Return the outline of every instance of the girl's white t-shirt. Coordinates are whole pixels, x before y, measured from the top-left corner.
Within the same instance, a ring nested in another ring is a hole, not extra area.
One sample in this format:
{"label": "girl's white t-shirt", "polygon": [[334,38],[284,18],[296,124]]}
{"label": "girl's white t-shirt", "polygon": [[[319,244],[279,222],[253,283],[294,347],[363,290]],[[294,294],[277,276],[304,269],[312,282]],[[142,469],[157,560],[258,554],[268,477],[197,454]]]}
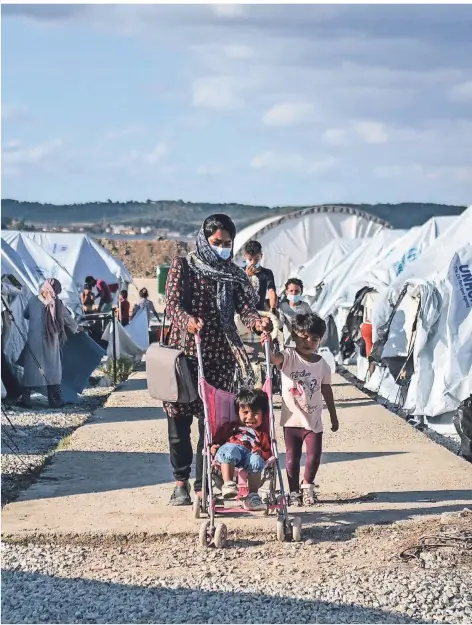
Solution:
{"label": "girl's white t-shirt", "polygon": [[281,370],[282,392],[281,426],[286,427],[299,427],[319,433],[323,431],[322,417],[323,401],[321,390],[321,384],[331,384],[331,370],[324,358],[320,356],[319,360],[315,363],[308,362],[299,355],[294,348],[287,348],[282,351],[284,358]]}

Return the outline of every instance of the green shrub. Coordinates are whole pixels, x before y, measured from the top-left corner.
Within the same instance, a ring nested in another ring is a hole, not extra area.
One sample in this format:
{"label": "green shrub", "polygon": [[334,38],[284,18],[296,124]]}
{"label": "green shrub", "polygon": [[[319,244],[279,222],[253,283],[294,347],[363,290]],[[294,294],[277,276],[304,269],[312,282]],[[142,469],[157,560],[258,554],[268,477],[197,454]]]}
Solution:
{"label": "green shrub", "polygon": [[[119,384],[127,380],[127,379],[133,370],[133,361],[129,358],[121,357],[116,359],[116,383]],[[102,366],[100,370],[109,378],[113,384],[113,377],[114,371],[113,362],[113,358],[110,357]]]}

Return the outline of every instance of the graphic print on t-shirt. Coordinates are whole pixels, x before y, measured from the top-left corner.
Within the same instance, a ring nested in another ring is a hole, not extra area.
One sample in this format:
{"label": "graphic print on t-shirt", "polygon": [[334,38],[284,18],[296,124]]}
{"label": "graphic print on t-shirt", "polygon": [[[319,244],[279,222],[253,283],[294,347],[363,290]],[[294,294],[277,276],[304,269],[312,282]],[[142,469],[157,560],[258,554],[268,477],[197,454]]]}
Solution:
{"label": "graphic print on t-shirt", "polygon": [[235,434],[238,440],[243,443],[245,442],[249,444],[252,448],[259,440],[257,433],[254,429],[251,428],[239,427]]}
{"label": "graphic print on t-shirt", "polygon": [[290,376],[296,387],[300,392],[293,395],[295,400],[300,406],[302,410],[309,414],[315,413],[319,408],[317,404],[313,405],[310,403],[315,393],[319,388],[318,380],[311,376],[310,372],[303,370],[301,371],[295,371],[290,374]]}

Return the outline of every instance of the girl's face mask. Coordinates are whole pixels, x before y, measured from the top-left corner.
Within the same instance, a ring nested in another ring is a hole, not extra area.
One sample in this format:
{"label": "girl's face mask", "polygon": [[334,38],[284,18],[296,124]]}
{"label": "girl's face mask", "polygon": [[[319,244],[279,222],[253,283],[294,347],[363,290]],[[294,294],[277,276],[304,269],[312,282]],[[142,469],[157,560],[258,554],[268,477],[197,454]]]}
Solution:
{"label": "girl's face mask", "polygon": [[217,256],[223,260],[228,260],[231,256],[232,252],[232,248],[222,247],[211,245],[210,247]]}
{"label": "girl's face mask", "polygon": [[302,295],[300,294],[287,294],[287,300],[290,302],[294,303],[298,302],[302,299]]}

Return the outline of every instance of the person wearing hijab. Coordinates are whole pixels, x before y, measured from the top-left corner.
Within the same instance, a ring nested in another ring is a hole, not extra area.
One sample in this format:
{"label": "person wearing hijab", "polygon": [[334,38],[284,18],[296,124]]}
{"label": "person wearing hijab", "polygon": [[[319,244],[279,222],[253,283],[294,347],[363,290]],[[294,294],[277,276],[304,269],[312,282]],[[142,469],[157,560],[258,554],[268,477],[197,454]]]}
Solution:
{"label": "person wearing hijab", "polygon": [[34,389],[40,392],[46,385],[50,408],[62,407],[63,403],[61,392],[62,370],[61,349],[67,338],[66,333],[66,328],[73,333],[78,332],[78,326],[71,315],[58,296],[62,290],[60,282],[53,277],[43,282],[39,296],[30,298],[24,312],[24,317],[29,321],[28,328],[27,343],[18,362],[24,367],[22,402],[27,406],[31,407],[31,393]]}
{"label": "person wearing hijab", "polygon": [[[214,214],[205,220],[197,236],[196,249],[187,256],[188,272],[188,284],[184,284],[183,258],[175,257],[170,268],[166,285],[166,314],[170,321],[168,346],[182,348],[187,357],[194,383],[196,388],[198,367],[196,356],[195,333],[200,332],[204,371],[207,382],[218,389],[229,391],[233,389],[235,373],[244,385],[253,388],[255,383],[254,372],[236,327],[234,316],[238,313],[244,325],[257,334],[272,328],[268,318],[261,318],[256,309],[257,296],[244,271],[232,262],[236,226],[226,214]],[[191,426],[194,417],[198,420],[199,440],[197,445],[195,491],[199,494],[202,488],[204,425],[203,401],[199,398],[189,404],[163,402],[167,415],[170,458],[176,483],[169,505],[191,505],[189,481],[193,456],[191,440]],[[189,309],[183,308],[186,301],[192,302]]]}

